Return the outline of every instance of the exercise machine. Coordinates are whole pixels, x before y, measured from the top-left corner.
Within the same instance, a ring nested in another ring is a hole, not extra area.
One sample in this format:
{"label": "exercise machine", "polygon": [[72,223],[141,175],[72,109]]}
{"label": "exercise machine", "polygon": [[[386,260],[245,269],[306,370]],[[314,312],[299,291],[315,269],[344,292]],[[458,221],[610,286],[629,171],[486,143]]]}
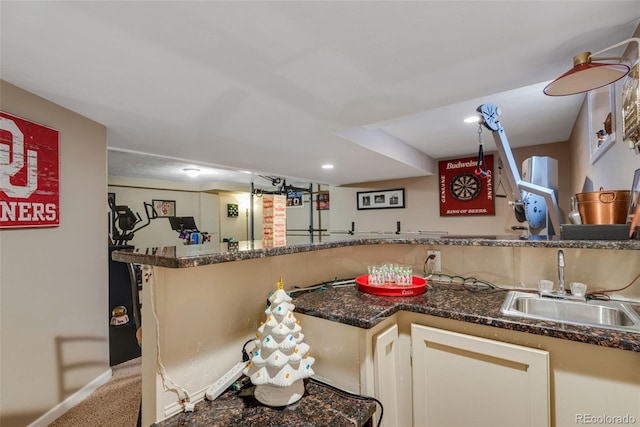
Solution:
{"label": "exercise machine", "polygon": [[150,203],[143,202],[146,216],[146,223],[135,227],[143,221],[139,213],[134,213],[127,205],[116,205],[113,201],[109,200],[109,206],[113,214],[112,219],[112,236],[113,244],[117,246],[126,245],[129,241],[133,239],[135,233],[150,224],[151,220],[158,217],[157,213]]}
{"label": "exercise machine", "polygon": [[[524,181],[521,177],[516,164],[504,129],[499,119],[501,112],[499,108],[493,104],[482,104],[476,110],[479,115],[479,123],[491,131],[499,154],[506,166],[507,179],[513,192],[510,196],[510,204],[514,207],[517,218],[523,212],[527,221],[535,222],[535,207],[534,202],[546,203],[546,213],[548,217],[548,223],[545,229],[548,236],[560,234],[561,219],[555,191],[551,188],[531,182]],[[480,145],[479,157],[482,157],[482,145]]]}

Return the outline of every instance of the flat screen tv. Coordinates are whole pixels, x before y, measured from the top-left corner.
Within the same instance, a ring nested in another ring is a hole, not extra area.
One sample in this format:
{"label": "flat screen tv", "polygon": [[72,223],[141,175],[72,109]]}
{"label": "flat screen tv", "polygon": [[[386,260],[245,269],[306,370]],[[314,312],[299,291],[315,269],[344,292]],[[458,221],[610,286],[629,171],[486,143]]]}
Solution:
{"label": "flat screen tv", "polygon": [[197,227],[195,223],[194,217],[169,217],[169,219],[172,230],[177,231],[186,231],[184,230],[193,231],[198,231]]}

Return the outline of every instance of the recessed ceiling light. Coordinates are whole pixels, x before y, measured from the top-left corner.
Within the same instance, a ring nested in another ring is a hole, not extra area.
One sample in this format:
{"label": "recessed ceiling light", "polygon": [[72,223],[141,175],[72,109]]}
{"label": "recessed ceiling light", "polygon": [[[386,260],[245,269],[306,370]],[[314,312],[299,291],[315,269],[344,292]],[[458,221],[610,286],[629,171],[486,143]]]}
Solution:
{"label": "recessed ceiling light", "polygon": [[195,177],[199,175],[200,171],[200,169],[194,168],[184,168],[183,171],[190,177]]}
{"label": "recessed ceiling light", "polygon": [[333,169],[334,167],[334,165],[332,164],[326,164],[322,165],[322,168],[325,169]]}
{"label": "recessed ceiling light", "polygon": [[466,123],[477,123],[479,120],[479,116],[471,116],[464,119],[465,124]]}

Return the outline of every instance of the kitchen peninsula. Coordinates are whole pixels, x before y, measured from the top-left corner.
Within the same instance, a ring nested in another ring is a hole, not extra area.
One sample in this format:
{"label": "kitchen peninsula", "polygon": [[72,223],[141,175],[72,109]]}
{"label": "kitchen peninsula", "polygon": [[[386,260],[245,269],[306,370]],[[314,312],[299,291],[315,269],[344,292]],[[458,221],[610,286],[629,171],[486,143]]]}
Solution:
{"label": "kitchen peninsula", "polygon": [[[368,264],[394,262],[411,265],[417,275],[423,270],[427,250],[441,250],[443,272],[488,281],[500,287],[533,288],[540,278],[554,279],[557,275],[556,252],[563,248],[567,261],[565,272],[568,281],[581,281],[593,287],[620,288],[636,276],[640,258],[640,241],[572,241],[550,240],[425,238],[421,239],[361,239],[264,249],[241,241],[237,251],[218,245],[182,246],[113,253],[114,260],[141,264],[143,268],[143,424],[148,425],[181,411],[176,392],[164,390],[161,376],[155,372],[158,348],[168,377],[188,391],[192,400],[201,399],[207,387],[239,361],[243,344],[252,336],[263,317],[266,298],[281,276],[287,290],[358,276],[365,272]],[[327,291],[321,296],[300,296],[293,301],[300,301],[301,324],[316,359],[315,373],[351,391],[375,396],[380,389],[375,379],[371,339],[396,326],[399,351],[395,357],[398,395],[403,405],[412,405],[409,350],[410,325],[424,325],[528,347],[550,349],[552,378],[548,418],[556,425],[564,425],[581,408],[565,402],[572,391],[563,389],[583,385],[595,390],[582,402],[608,402],[612,393],[621,395],[614,408],[595,405],[592,410],[627,411],[640,419],[637,408],[627,408],[629,402],[640,400],[640,354],[637,334],[616,335],[570,328],[563,324],[549,325],[498,318],[494,307],[484,307],[492,313],[473,313],[473,307],[491,303],[477,298],[500,298],[457,293],[458,298],[447,297],[446,289],[440,291],[442,306],[425,307],[430,304],[429,293],[411,298],[419,304],[379,297],[369,304],[378,310],[370,324],[360,322],[363,318],[354,314],[353,322],[331,317],[330,308],[322,314],[320,308],[341,304],[346,309],[363,298],[354,288]],[[345,354],[353,355],[356,367],[340,365],[342,354],[331,358],[326,342],[355,346]],[[384,419],[411,422],[411,407],[393,410],[390,403]],[[579,376],[581,383],[564,370],[593,371],[595,376]],[[639,284],[628,289],[626,296],[640,298]],[[618,371],[626,368],[626,378],[622,380]],[[576,352],[581,356],[554,356]],[[156,326],[160,342],[156,347]]]}

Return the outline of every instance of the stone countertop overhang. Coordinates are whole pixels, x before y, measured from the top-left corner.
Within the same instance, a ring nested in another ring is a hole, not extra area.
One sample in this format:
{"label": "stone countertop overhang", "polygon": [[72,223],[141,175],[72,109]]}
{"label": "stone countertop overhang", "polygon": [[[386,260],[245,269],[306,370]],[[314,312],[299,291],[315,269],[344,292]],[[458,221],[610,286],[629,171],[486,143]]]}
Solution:
{"label": "stone countertop overhang", "polygon": [[112,255],[113,260],[117,261],[171,268],[187,268],[229,262],[316,251],[343,247],[369,245],[397,245],[401,244],[416,245],[474,246],[497,247],[528,247],[551,248],[602,249],[621,250],[640,250],[640,240],[623,240],[617,241],[611,240],[573,240],[545,239],[523,240],[513,236],[500,237],[462,238],[452,236],[436,238],[369,238],[293,245],[271,248],[262,248],[261,242],[242,241],[231,247],[226,243],[212,243],[200,245],[192,245],[170,246],[129,250],[115,250]]}
{"label": "stone countertop overhang", "polygon": [[528,333],[631,351],[640,352],[640,333],[628,332],[602,328],[581,326],[566,323],[507,316],[501,314],[500,309],[506,297],[506,290],[469,288],[462,285],[436,284],[429,283],[426,292],[420,295],[408,297],[377,296],[359,291],[356,286],[346,287],[333,287],[329,285],[320,290],[293,293],[295,311],[301,313],[365,329],[371,328],[396,312],[405,311]]}

